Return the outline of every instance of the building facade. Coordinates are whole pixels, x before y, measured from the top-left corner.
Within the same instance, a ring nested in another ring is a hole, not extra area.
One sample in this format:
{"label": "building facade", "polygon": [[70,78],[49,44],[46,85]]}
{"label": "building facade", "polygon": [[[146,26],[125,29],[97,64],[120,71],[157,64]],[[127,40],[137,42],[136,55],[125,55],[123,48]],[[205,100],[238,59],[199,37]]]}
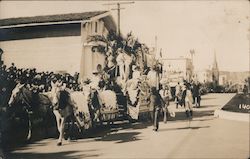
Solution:
{"label": "building facade", "polygon": [[175,83],[180,82],[178,81],[184,80],[191,81],[193,77],[193,73],[194,69],[192,62],[192,60],[188,58],[184,58],[180,57],[182,58],[172,58],[162,59],[163,67],[163,78],[165,78],[169,79],[170,82]]}
{"label": "building facade", "polygon": [[116,30],[116,25],[109,11],[97,11],[95,12],[90,12],[67,14],[54,15],[30,17],[3,19],[0,20],[0,47],[4,53],[2,57],[5,65],[9,66],[13,63],[20,68],[35,68],[39,71],[52,71],[72,74],[76,72],[80,72],[80,77],[83,78],[91,75],[93,70],[95,70],[98,64],[104,66],[105,56],[97,49],[92,48],[103,43],[96,41],[90,41],[87,39],[91,36],[107,36],[109,31]]}
{"label": "building facade", "polygon": [[212,82],[212,74],[211,70],[207,69],[203,70],[200,70],[195,72],[195,80],[200,81],[198,82],[202,83]]}

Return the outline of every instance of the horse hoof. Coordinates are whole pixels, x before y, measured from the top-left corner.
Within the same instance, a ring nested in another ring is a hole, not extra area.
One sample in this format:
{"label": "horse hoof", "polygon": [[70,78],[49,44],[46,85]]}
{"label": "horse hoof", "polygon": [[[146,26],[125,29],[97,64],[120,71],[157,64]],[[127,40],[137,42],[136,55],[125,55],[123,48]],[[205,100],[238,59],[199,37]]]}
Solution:
{"label": "horse hoof", "polygon": [[62,142],[58,142],[60,143],[57,143],[57,146],[62,146]]}

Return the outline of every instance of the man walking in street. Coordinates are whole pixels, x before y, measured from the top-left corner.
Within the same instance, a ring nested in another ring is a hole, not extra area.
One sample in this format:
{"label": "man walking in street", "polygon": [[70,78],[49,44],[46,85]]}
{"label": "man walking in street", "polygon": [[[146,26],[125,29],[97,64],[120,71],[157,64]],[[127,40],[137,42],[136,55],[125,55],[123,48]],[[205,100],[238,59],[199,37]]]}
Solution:
{"label": "man walking in street", "polygon": [[179,103],[182,107],[181,99],[182,93],[181,87],[179,81],[175,88],[175,95],[176,109],[178,109],[178,108]]}
{"label": "man walking in street", "polygon": [[159,115],[161,108],[163,102],[161,97],[157,89],[155,88],[157,87],[152,87],[151,90],[151,95],[150,99],[151,103],[150,104],[153,109],[153,113],[152,111],[151,116],[153,119],[153,129],[154,131],[158,131],[159,125]]}
{"label": "man walking in street", "polygon": [[170,88],[168,84],[168,82],[162,84],[162,88],[159,92],[161,96],[161,98],[162,98],[164,102],[163,105],[164,118],[163,120],[165,124],[167,121],[167,113],[169,113],[168,108],[170,101],[171,95]]}
{"label": "man walking in street", "polygon": [[193,85],[192,92],[193,94],[195,107],[198,107],[196,108],[200,107],[201,94],[200,93],[200,85],[198,81],[196,81]]}

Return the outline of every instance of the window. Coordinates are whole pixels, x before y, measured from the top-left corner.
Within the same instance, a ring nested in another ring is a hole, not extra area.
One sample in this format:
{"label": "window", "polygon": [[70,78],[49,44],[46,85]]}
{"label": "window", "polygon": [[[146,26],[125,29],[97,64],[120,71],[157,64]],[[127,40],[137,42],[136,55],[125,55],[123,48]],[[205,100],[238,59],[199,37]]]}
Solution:
{"label": "window", "polygon": [[97,29],[98,25],[98,22],[95,22],[95,33],[97,33],[98,27]]}

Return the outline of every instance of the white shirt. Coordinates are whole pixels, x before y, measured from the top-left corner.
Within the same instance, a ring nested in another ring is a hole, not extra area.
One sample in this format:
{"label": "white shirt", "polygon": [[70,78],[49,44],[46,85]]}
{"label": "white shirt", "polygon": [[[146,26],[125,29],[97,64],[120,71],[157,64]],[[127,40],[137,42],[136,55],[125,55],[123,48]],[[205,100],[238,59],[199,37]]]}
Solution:
{"label": "white shirt", "polygon": [[96,75],[93,75],[90,80],[91,80],[90,87],[91,85],[91,88],[99,89],[99,85],[100,77]]}
{"label": "white shirt", "polygon": [[157,72],[153,70],[149,71],[147,76],[148,80],[148,84],[152,87],[157,87],[157,78],[158,80],[157,76]]}
{"label": "white shirt", "polygon": [[139,79],[141,75],[140,72],[141,71],[135,70],[132,75],[132,78],[135,79]]}
{"label": "white shirt", "polygon": [[115,58],[111,55],[110,54],[107,58],[107,66],[110,68],[114,66],[113,59]]}
{"label": "white shirt", "polygon": [[124,54],[123,53],[119,53],[116,59],[117,64],[120,65],[124,65],[125,57],[124,59]]}
{"label": "white shirt", "polygon": [[132,57],[130,56],[125,53],[124,56],[124,63],[127,65],[131,64],[132,60]]}

